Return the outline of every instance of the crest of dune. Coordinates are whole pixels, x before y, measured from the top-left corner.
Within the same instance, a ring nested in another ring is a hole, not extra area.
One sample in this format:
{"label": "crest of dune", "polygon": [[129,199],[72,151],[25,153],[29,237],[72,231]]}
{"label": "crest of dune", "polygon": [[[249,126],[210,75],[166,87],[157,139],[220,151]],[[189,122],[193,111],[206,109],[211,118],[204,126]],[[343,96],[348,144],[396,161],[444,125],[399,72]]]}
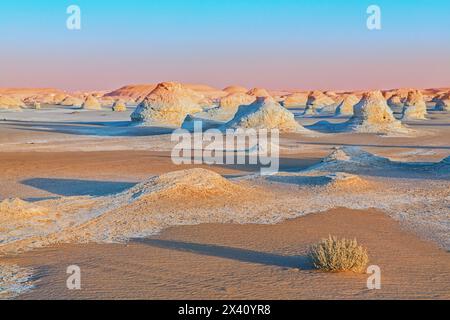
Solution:
{"label": "crest of dune", "polygon": [[240,107],[232,120],[226,124],[226,128],[237,129],[277,129],[281,132],[293,132],[308,131],[295,121],[294,116],[291,112],[284,108],[277,102],[273,98],[267,97],[266,98],[260,97],[255,102],[248,106],[242,106]]}
{"label": "crest of dune", "polygon": [[284,100],[283,104],[286,108],[290,108],[301,107],[306,105],[308,100],[308,94],[304,93],[295,93],[288,95]]}
{"label": "crest of dune", "polygon": [[305,110],[304,115],[312,115],[317,114],[318,108],[332,105],[336,102],[334,100],[320,91],[312,91],[308,96],[307,104]]}
{"label": "crest of dune", "polygon": [[98,99],[93,96],[94,95],[89,95],[84,102],[82,106],[83,109],[92,110],[101,110],[101,104]]}
{"label": "crest of dune", "polygon": [[81,107],[83,103],[83,100],[80,99],[75,97],[69,96],[67,96],[61,103],[60,101],[60,105],[65,106],[74,106]]}
{"label": "crest of dune", "polygon": [[247,88],[240,86],[229,86],[225,88],[224,87],[223,91],[229,94],[236,93],[247,93],[249,90]]}
{"label": "crest of dune", "polygon": [[345,97],[340,103],[337,108],[335,114],[337,116],[341,115],[346,116],[351,116],[353,115],[353,111],[354,105],[358,103],[360,99],[356,96],[351,94]]}
{"label": "crest of dune", "polygon": [[414,90],[409,93],[407,98],[405,104],[403,111],[403,119],[425,119],[427,112],[427,106],[425,102],[424,98],[421,92],[417,90]]}
{"label": "crest of dune", "polygon": [[360,102],[354,106],[354,116],[348,121],[354,131],[366,133],[386,133],[398,131],[405,131],[405,130],[400,121],[395,119],[392,111],[387,104],[385,99],[380,91],[372,91],[364,94]]}
{"label": "crest of dune", "polygon": [[25,106],[23,102],[19,99],[15,97],[11,96],[2,95],[1,97],[0,95],[0,109],[20,109]]}
{"label": "crest of dune", "polygon": [[142,124],[156,124],[180,127],[187,115],[203,111],[199,104],[203,100],[203,96],[185,87],[179,83],[173,82],[166,82],[164,83],[160,83],[138,106],[131,116],[132,121],[141,123]]}
{"label": "crest of dune", "polygon": [[247,94],[258,98],[259,97],[269,97],[271,96],[267,90],[263,88],[253,88],[247,92]]}
{"label": "crest of dune", "polygon": [[123,112],[127,110],[126,103],[123,99],[117,99],[119,100],[115,101],[112,107],[112,110],[115,112]]}
{"label": "crest of dune", "polygon": [[248,105],[254,102],[255,101],[255,97],[241,92],[235,92],[237,93],[232,93],[221,99],[219,105],[221,108],[228,109],[236,110],[239,106],[244,105]]}

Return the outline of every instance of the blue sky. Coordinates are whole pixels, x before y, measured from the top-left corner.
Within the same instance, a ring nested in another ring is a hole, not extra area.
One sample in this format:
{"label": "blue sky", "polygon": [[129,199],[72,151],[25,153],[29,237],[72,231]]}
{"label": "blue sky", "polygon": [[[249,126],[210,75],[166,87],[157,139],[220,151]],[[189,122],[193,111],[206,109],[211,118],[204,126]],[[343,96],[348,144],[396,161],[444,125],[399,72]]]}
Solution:
{"label": "blue sky", "polygon": [[[129,0],[125,1],[87,0],[76,1],[2,0],[0,4],[0,35],[3,43],[0,55],[0,86],[57,86],[65,89],[112,88],[123,84],[174,80],[206,83],[215,86],[223,86],[231,83],[275,88],[353,88],[421,86],[450,86],[450,0],[376,0],[372,1],[358,0],[265,0],[169,0],[149,1]],[[382,31],[369,31],[366,27],[366,9],[372,3],[382,8]],[[66,30],[66,8],[72,4],[79,5],[82,13],[82,28],[79,32]]]}

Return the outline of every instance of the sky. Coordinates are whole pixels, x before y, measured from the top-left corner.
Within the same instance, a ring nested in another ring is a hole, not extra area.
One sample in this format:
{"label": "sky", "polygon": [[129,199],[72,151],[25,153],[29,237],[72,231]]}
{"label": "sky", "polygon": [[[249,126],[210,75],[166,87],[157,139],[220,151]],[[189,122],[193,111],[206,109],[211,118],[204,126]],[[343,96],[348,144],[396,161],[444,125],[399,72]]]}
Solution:
{"label": "sky", "polygon": [[[67,90],[110,90],[129,84],[175,81],[206,84],[220,88],[231,84],[274,89],[335,90],[383,89],[403,87],[450,87],[450,0],[189,0],[20,0],[0,0],[0,87],[55,87]],[[72,4],[81,8],[81,30],[70,30],[66,28],[67,8]],[[378,5],[381,10],[381,30],[369,30],[366,25],[368,15],[366,11],[370,5]]]}

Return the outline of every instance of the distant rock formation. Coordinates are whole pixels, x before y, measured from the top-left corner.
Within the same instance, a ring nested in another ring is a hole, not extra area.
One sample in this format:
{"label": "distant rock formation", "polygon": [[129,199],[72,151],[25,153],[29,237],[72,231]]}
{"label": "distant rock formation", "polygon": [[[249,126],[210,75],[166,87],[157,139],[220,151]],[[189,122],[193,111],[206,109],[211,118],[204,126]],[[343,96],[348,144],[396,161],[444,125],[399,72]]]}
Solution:
{"label": "distant rock formation", "polygon": [[247,92],[247,94],[258,98],[259,97],[269,97],[271,96],[267,90],[263,88],[253,88]]}
{"label": "distant rock formation", "polygon": [[232,120],[226,124],[226,128],[237,129],[278,129],[282,132],[306,132],[310,131],[304,128],[294,120],[294,116],[291,112],[284,108],[272,98],[268,97],[260,97],[255,102],[248,106],[242,106],[240,107]]}
{"label": "distant rock formation", "polygon": [[1,97],[0,95],[0,109],[12,109],[19,110],[23,107],[25,107],[25,104],[18,98],[11,96],[2,95]]}
{"label": "distant rock formation", "polygon": [[127,110],[126,103],[124,100],[120,99],[116,101],[115,101],[112,107],[112,110],[115,112],[123,112]]}
{"label": "distant rock formation", "polygon": [[450,111],[450,93],[447,93],[440,96],[433,100],[437,103],[436,104],[435,109],[438,111]]}
{"label": "distant rock formation", "polygon": [[237,93],[247,93],[249,90],[247,88],[240,86],[229,86],[225,88],[222,90],[228,94]]}
{"label": "distant rock formation", "polygon": [[220,100],[219,107],[225,109],[230,109],[237,110],[238,107],[242,105],[248,105],[254,102],[255,101],[255,97],[247,94],[245,93],[238,92],[236,93],[232,93],[224,97]]}
{"label": "distant rock formation", "polygon": [[416,119],[425,119],[427,112],[427,106],[424,100],[422,93],[418,90],[414,90],[409,93],[404,105],[403,114],[402,118],[406,120],[411,119],[411,120]]}
{"label": "distant rock formation", "polygon": [[67,96],[61,103],[60,101],[60,105],[65,106],[70,106],[81,107],[83,104],[83,100],[80,99],[75,97],[69,96]]}
{"label": "distant rock formation", "polygon": [[132,121],[150,125],[155,124],[180,127],[188,114],[193,114],[202,111],[199,103],[203,98],[203,96],[185,87],[179,83],[173,82],[166,82],[164,83],[160,83],[138,106],[131,116]]}
{"label": "distant rock formation", "polygon": [[398,95],[396,94],[392,96],[387,100],[387,104],[392,108],[397,108],[404,107],[403,99]]}
{"label": "distant rock formation", "polygon": [[354,107],[360,100],[357,96],[350,94],[343,99],[336,109],[335,115],[338,116],[352,116],[354,113],[353,108],[354,110]]}
{"label": "distant rock formation", "polygon": [[309,94],[306,107],[304,114],[305,115],[313,115],[318,114],[318,108],[329,106],[335,104],[335,101],[331,98],[320,91],[314,91]]}
{"label": "distant rock formation", "polygon": [[308,94],[304,93],[293,93],[287,96],[286,96],[283,102],[284,107],[289,108],[303,107],[307,105],[308,99]]}
{"label": "distant rock formation", "polygon": [[89,95],[84,102],[82,106],[82,109],[91,110],[101,110],[102,107],[100,102],[99,102],[97,98],[96,99],[93,95]]}
{"label": "distant rock formation", "polygon": [[354,106],[354,114],[348,123],[351,126],[352,130],[364,133],[386,133],[403,131],[407,131],[402,125],[400,121],[395,118],[385,99],[380,91],[372,91],[364,94],[360,102]]}

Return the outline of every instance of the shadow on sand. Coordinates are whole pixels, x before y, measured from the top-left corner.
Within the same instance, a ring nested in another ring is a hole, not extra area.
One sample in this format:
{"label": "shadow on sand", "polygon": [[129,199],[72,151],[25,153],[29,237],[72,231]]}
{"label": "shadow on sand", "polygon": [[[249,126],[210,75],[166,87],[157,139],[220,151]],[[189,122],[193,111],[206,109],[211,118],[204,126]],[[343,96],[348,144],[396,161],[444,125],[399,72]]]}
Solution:
{"label": "shadow on sand", "polygon": [[83,180],[67,179],[34,178],[21,181],[22,184],[46,191],[55,194],[63,196],[104,196],[118,193],[128,189],[136,185],[136,183],[126,182],[96,181]]}
{"label": "shadow on sand", "polygon": [[21,130],[37,132],[56,133],[90,136],[122,137],[133,136],[142,136],[163,135],[172,133],[174,129],[166,127],[159,127],[155,126],[149,127],[143,126],[139,126],[129,121],[93,122],[53,122],[51,123],[45,122],[11,121],[7,122]]}
{"label": "shadow on sand", "polygon": [[310,260],[307,256],[287,256],[270,253],[261,252],[237,248],[216,245],[192,243],[179,241],[154,239],[135,239],[136,242],[160,248],[209,256],[229,259],[242,262],[260,264],[288,268],[298,268],[304,270],[312,270],[313,266]]}

